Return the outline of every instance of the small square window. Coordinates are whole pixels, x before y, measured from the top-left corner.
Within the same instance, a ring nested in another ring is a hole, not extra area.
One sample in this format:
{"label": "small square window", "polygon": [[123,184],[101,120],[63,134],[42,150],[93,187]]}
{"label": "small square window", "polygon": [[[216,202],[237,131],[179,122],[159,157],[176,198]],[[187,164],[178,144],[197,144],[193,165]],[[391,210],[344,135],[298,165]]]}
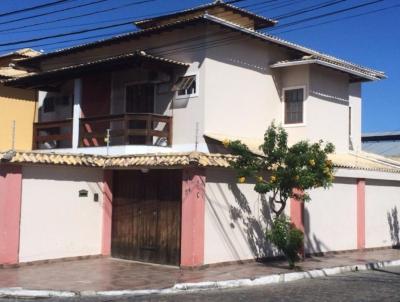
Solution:
{"label": "small square window", "polygon": [[299,88],[301,89],[296,89],[284,90],[284,124],[300,124],[304,122],[304,88]]}
{"label": "small square window", "polygon": [[171,90],[176,92],[178,96],[182,97],[185,96],[191,96],[196,94],[197,93],[197,89],[196,76],[194,75],[189,75],[191,76],[186,76],[180,77]]}

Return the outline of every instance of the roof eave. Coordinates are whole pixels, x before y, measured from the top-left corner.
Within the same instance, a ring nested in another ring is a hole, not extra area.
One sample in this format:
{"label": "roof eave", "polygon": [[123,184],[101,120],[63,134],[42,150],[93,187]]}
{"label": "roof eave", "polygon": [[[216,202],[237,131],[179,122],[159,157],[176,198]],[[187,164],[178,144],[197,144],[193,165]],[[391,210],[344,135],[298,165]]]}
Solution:
{"label": "roof eave", "polygon": [[[313,60],[302,60],[287,62],[280,62],[270,65],[271,68],[281,68],[297,66],[313,64],[315,64],[331,68],[336,70],[341,71],[365,80],[370,81],[374,81],[381,80],[382,78],[378,76],[367,75],[361,72],[358,72],[349,68],[348,68],[327,62],[315,59],[311,59]],[[383,77],[386,78],[386,76]]]}

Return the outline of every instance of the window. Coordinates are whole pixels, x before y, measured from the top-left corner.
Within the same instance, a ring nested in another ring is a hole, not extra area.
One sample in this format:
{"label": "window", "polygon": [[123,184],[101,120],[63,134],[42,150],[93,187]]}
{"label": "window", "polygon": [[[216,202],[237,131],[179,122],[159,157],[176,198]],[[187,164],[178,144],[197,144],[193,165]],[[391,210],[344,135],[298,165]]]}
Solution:
{"label": "window", "polygon": [[43,106],[43,112],[45,113],[54,112],[55,110],[55,98],[53,97],[48,97],[44,99]]}
{"label": "window", "polygon": [[176,91],[178,97],[185,97],[192,96],[197,94],[197,86],[196,75],[189,75],[191,76],[186,76],[180,77],[173,87],[171,91]]}
{"label": "window", "polygon": [[304,116],[303,118],[304,108],[304,91],[303,87],[298,89],[292,89],[284,90],[284,124],[300,124],[304,122]]}

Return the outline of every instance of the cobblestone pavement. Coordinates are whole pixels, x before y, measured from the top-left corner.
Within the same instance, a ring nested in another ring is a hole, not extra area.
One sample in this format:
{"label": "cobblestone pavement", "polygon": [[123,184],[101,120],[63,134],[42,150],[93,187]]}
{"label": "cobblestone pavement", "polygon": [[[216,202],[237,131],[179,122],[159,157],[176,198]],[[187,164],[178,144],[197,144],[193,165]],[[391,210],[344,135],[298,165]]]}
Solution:
{"label": "cobblestone pavement", "polygon": [[[50,263],[30,265],[13,268],[0,269],[0,288],[11,287],[21,287],[27,289],[32,289],[86,291],[96,291],[130,289],[158,289],[171,287],[177,283],[228,280],[246,278],[254,278],[271,274],[290,272],[285,261],[276,261],[264,263],[254,263],[227,265],[197,270],[182,270],[172,267],[148,265],[127,261],[104,258],[96,259],[80,260]],[[308,270],[389,260],[395,260],[400,259],[400,249],[386,249],[382,250],[352,252],[309,258],[299,264],[301,270]]]}
{"label": "cobblestone pavement", "polygon": [[[134,297],[119,297],[113,298],[109,297],[95,298],[53,299],[41,300],[49,302],[132,302],[156,301],[169,302],[192,301],[226,302],[239,301],[269,302],[270,301],[276,302],[291,301],[312,302],[316,301],[321,302],[339,301],[354,302],[375,301],[384,302],[388,301],[392,302],[396,302],[400,301],[400,267],[392,267],[392,268],[373,271],[366,271],[354,273],[349,273],[328,277],[309,280],[303,280],[283,284],[246,288],[240,288],[228,290],[217,290],[186,294],[158,296]],[[0,299],[0,302],[10,302],[17,300],[4,299]]]}

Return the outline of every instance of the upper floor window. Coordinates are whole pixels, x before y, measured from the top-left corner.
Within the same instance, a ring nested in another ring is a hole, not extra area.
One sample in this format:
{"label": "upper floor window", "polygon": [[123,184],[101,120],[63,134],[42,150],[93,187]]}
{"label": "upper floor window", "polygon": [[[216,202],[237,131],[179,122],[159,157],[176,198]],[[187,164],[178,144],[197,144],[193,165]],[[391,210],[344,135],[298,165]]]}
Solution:
{"label": "upper floor window", "polygon": [[184,76],[179,78],[173,87],[172,91],[176,91],[178,97],[189,97],[197,95],[198,90],[197,83],[197,79],[196,75],[187,75],[189,76]]}
{"label": "upper floor window", "polygon": [[46,97],[43,102],[43,112],[46,113],[54,112],[55,110],[55,98],[53,97]]}
{"label": "upper floor window", "polygon": [[284,124],[300,124],[304,123],[304,88],[298,88],[294,89],[284,89]]}

